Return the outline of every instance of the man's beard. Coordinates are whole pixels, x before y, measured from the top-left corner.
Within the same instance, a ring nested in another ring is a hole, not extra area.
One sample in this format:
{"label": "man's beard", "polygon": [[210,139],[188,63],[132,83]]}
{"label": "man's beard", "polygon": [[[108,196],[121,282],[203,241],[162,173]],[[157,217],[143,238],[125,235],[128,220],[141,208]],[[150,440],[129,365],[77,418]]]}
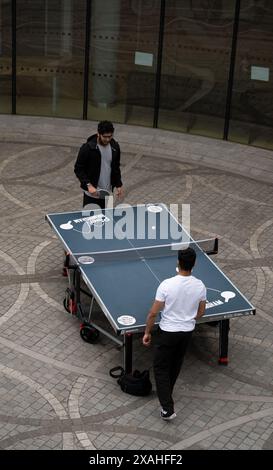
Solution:
{"label": "man's beard", "polygon": [[105,142],[102,140],[100,136],[98,136],[98,143],[103,146],[107,146],[110,142],[108,140]]}

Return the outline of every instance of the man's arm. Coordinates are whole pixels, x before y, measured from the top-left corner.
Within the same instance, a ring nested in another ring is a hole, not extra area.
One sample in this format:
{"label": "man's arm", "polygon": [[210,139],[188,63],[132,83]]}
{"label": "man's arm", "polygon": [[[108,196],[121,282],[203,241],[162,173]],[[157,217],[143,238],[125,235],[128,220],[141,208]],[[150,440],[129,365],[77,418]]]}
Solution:
{"label": "man's arm", "polygon": [[121,153],[120,151],[120,147],[117,141],[114,141],[114,145],[112,147],[112,182],[113,186],[117,188],[121,188],[123,185],[121,178],[120,161],[120,157]]}
{"label": "man's arm", "polygon": [[87,173],[87,167],[88,149],[86,148],[86,144],[85,144],[80,148],[77,159],[74,166],[74,172],[82,185],[83,189],[89,190],[86,184],[90,182],[89,181]]}
{"label": "man's arm", "polygon": [[119,199],[123,198],[124,196],[124,190],[123,185],[121,180],[120,161],[120,148],[119,144],[115,141],[115,146],[114,150],[112,147],[113,162],[112,169],[112,173],[113,179],[112,177],[113,182],[113,186],[116,187],[116,194]]}
{"label": "man's arm", "polygon": [[202,317],[205,312],[206,303],[205,299],[204,301],[200,301],[196,317],[194,318],[197,320]]}
{"label": "man's arm", "polygon": [[144,334],[142,341],[145,346],[149,346],[151,342],[151,332],[155,322],[157,314],[164,308],[165,303],[166,302],[162,301],[155,300],[148,314],[146,322],[146,326]]}

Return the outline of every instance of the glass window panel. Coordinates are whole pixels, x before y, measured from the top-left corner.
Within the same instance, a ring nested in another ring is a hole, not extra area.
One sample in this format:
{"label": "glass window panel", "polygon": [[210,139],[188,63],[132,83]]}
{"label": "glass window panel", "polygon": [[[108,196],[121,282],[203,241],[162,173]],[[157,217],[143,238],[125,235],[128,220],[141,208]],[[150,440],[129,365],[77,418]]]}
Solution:
{"label": "glass window panel", "polygon": [[83,104],[83,79],[85,32],[85,10],[86,4],[85,0],[38,0],[34,2],[30,0],[17,0],[17,113],[21,114],[44,115],[82,118]]}
{"label": "glass window panel", "polygon": [[157,62],[158,40],[160,12],[160,1],[152,0],[93,0],[91,15],[91,36],[90,59],[89,90],[88,118],[97,120],[109,119],[115,122],[153,126],[155,83]]}
{"label": "glass window panel", "polygon": [[158,125],[162,128],[221,138],[223,137],[224,120],[232,38],[233,23],[235,0],[226,1],[220,0],[167,0],[166,5],[165,28],[162,69],[159,118]]}
{"label": "glass window panel", "polygon": [[11,99],[12,89],[11,79],[12,69],[12,62],[11,57],[12,53],[11,16],[11,0],[0,0],[0,113],[11,113],[11,109],[12,103]]}
{"label": "glass window panel", "polygon": [[233,87],[231,117],[229,131],[229,140],[260,146],[272,149],[273,145],[273,65],[273,4],[271,0],[251,1],[241,0],[241,7],[234,80]]}

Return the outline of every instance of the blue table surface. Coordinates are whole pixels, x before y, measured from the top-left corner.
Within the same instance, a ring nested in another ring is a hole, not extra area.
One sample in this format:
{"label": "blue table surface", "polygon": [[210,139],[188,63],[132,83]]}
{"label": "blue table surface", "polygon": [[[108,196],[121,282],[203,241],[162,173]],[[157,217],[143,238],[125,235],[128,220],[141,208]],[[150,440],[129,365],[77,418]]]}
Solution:
{"label": "blue table surface", "polygon": [[[134,206],[130,210],[130,216],[131,238],[122,238],[122,218],[124,214],[114,214],[112,209],[103,211],[103,215],[108,219],[102,227],[97,227],[101,232],[103,239],[95,239],[90,230],[90,224],[86,222],[94,213],[77,212],[71,213],[48,214],[47,219],[66,248],[78,263],[78,258],[84,254],[90,254],[95,261],[91,264],[79,264],[84,280],[98,301],[115,330],[129,329],[118,321],[119,316],[128,315],[133,317],[137,320],[130,329],[144,327],[149,309],[152,305],[157,287],[165,279],[176,275],[177,257],[177,251],[169,251],[165,252],[164,245],[186,240],[186,233],[163,205],[162,213],[149,213],[147,218],[147,206]],[[197,255],[197,260],[192,274],[203,281],[207,289],[207,309],[202,321],[227,318],[254,311],[254,307],[240,292],[216,265],[198,246],[194,245]],[[105,252],[119,250],[133,250],[137,248],[136,258],[128,256],[129,252],[119,253],[113,260],[110,253],[103,262],[101,256],[95,252]],[[143,254],[139,247],[157,247],[155,257],[150,256],[150,249],[142,260],[138,255]],[[115,231],[115,237],[107,239],[106,236],[111,235],[110,224]],[[138,217],[143,219],[142,225],[135,223]],[[109,232],[105,232],[107,223]],[[143,239],[137,238],[140,233]],[[163,256],[159,256],[162,249]],[[125,226],[123,222],[123,231]]]}

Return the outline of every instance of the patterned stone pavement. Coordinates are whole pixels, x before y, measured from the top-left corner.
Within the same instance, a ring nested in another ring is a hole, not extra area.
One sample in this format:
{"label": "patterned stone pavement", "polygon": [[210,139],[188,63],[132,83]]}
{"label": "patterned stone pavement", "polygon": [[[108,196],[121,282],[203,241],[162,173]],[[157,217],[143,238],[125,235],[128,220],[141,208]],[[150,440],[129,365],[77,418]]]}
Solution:
{"label": "patterned stone pavement", "polygon": [[[61,276],[62,250],[59,242],[44,219],[45,213],[80,209],[82,196],[72,168],[79,146],[96,128],[96,123],[58,119],[26,117],[0,116],[0,205],[1,209],[0,338],[0,449],[132,449],[136,450],[207,449],[273,449],[273,378],[272,374],[273,340],[272,290],[273,286],[273,257],[272,253],[273,223],[272,205],[273,195],[273,154],[268,151],[210,139],[139,127],[116,126],[116,136],[121,145],[123,178],[126,189],[125,202],[132,204],[151,202],[180,203],[191,204],[191,233],[197,237],[220,236],[220,247],[216,262],[258,309],[256,317],[243,317],[231,320],[229,363],[228,368],[217,365],[218,331],[206,324],[198,325],[175,391],[177,419],[171,423],[160,421],[158,401],[155,392],[148,398],[139,398],[124,394],[108,373],[110,368],[121,363],[121,351],[105,336],[95,345],[84,343],[79,336],[79,320],[64,311],[63,302],[66,280]],[[141,346],[141,336],[134,337],[134,368],[151,367],[152,351]]]}

